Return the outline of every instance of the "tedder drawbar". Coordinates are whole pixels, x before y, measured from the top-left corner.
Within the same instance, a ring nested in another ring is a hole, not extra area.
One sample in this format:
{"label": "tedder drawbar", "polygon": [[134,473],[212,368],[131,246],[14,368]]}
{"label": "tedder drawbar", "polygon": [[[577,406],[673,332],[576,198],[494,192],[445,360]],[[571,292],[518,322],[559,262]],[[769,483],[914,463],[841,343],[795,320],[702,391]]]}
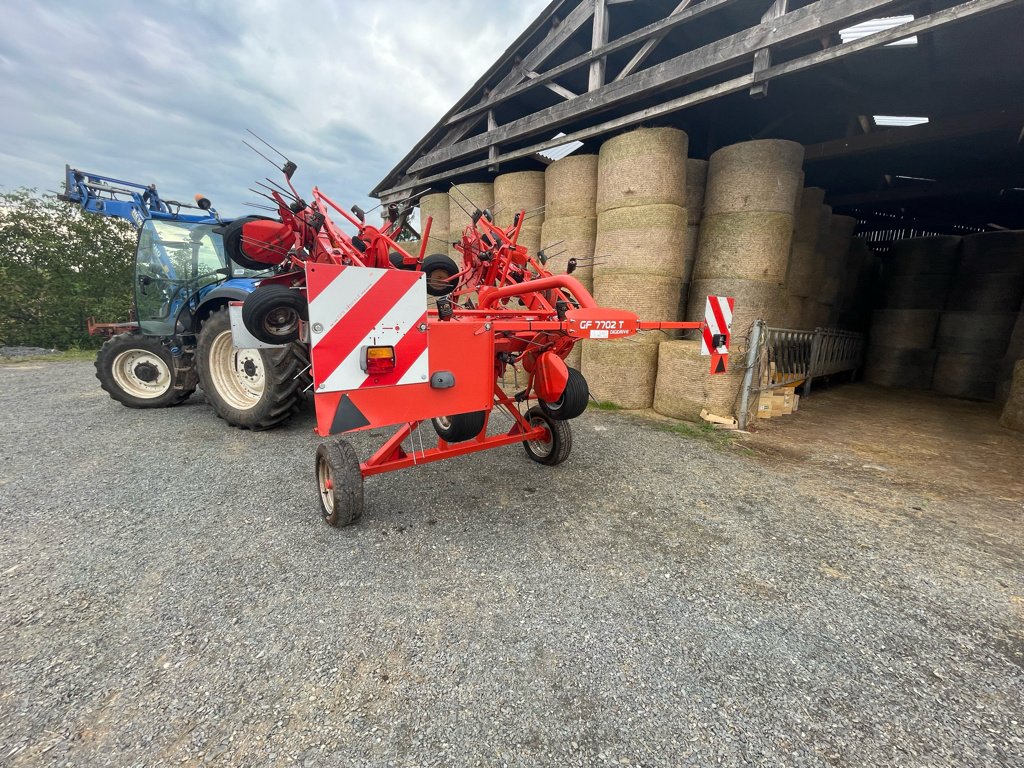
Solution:
{"label": "tedder drawbar", "polygon": [[[494,225],[490,212],[477,209],[456,248],[463,254],[462,270],[449,278],[451,289],[428,306],[429,277],[424,271],[311,262],[304,264],[304,287],[308,320],[304,323],[310,346],[318,434],[325,438],[345,432],[401,424],[367,460],[360,462],[352,446],[343,439],[322,443],[317,451],[316,474],[322,513],[327,522],[338,527],[356,522],[363,512],[363,481],[370,476],[520,442],[530,460],[554,466],[568,459],[572,442],[569,420],[584,413],[590,396],[584,376],[563,361],[579,340],[618,340],[645,331],[677,329],[702,331],[713,374],[726,371],[732,299],[708,301],[714,312],[703,322],[644,322],[633,312],[599,306],[589,291],[571,275],[577,264],[571,260],[566,275],[547,271],[543,251],[535,258],[516,242],[526,213],[521,211],[507,230]],[[429,419],[438,437],[435,447],[416,447],[413,433]],[[524,388],[509,396],[500,384],[508,369],[525,372]],[[512,419],[509,429],[487,432],[495,409]]]}

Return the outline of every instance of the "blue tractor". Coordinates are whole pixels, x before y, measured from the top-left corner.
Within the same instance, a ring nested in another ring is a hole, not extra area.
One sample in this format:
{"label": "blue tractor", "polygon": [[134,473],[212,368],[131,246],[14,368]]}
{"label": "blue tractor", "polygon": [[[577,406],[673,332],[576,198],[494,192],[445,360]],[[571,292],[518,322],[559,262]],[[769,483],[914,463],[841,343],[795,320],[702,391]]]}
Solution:
{"label": "blue tractor", "polygon": [[225,238],[240,237],[242,218],[233,222],[220,217],[207,199],[197,195],[195,205],[161,199],[155,186],[132,183],[66,167],[65,191],[59,199],[79,205],[83,212],[129,220],[138,231],[134,286],[135,322],[103,343],[96,360],[97,379],[114,400],[134,409],[174,406],[186,400],[199,385],[218,416],[237,428],[268,429],[282,424],[296,412],[309,381],[307,349],[300,343],[271,347],[235,348],[228,303],[243,300],[256,287],[262,274],[232,263],[225,254]]}

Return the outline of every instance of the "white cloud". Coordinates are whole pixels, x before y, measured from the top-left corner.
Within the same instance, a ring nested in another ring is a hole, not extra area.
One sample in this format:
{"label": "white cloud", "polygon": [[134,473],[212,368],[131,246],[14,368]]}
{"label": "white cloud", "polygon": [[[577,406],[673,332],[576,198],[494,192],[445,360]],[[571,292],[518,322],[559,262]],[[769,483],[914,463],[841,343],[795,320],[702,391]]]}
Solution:
{"label": "white cloud", "polygon": [[292,3],[281,0],[258,0],[244,4],[156,1],[141,6],[86,0],[57,7],[35,3],[10,6],[0,33],[0,100],[8,116],[0,125],[0,186],[9,189],[25,185],[56,190],[65,163],[130,180],[157,182],[165,195],[185,199],[198,190],[212,197],[222,212],[239,215],[253,180],[276,172],[241,144],[247,127],[264,136],[300,165],[296,184],[301,190],[317,184],[344,205],[364,199],[367,192],[456,101],[545,6],[544,0],[486,3],[463,0],[400,0],[372,5],[345,0]]}

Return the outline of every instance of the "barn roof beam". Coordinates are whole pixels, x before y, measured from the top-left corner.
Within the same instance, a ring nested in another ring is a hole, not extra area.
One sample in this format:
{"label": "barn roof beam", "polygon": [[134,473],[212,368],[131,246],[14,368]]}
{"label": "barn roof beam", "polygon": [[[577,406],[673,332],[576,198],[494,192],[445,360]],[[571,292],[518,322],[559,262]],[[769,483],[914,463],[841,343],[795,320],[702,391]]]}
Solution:
{"label": "barn roof beam", "polygon": [[[896,27],[809,54],[784,63],[771,66],[757,75],[750,73],[678,98],[562,136],[537,143],[499,155],[496,160],[505,162],[521,158],[574,141],[584,141],[626,127],[639,124],[656,117],[700,104],[730,93],[742,91],[762,79],[776,78],[818,66],[913,35],[920,34],[979,15],[1020,4],[1022,0],[968,0],[963,3],[916,19]],[[382,196],[395,197],[413,187],[450,179],[462,174],[486,168],[490,160],[467,164],[415,180],[406,180],[383,192]]]}

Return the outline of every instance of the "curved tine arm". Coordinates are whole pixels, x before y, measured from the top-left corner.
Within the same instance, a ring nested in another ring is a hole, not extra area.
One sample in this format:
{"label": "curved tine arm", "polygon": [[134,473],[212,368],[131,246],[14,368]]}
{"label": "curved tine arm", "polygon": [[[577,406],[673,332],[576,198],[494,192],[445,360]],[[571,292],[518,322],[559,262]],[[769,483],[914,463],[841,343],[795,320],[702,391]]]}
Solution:
{"label": "curved tine arm", "polygon": [[593,297],[579,281],[568,275],[554,275],[547,277],[531,280],[492,289],[481,290],[479,308],[486,309],[494,306],[500,299],[532,292],[556,288],[568,290],[579,301],[581,308],[599,308]]}

